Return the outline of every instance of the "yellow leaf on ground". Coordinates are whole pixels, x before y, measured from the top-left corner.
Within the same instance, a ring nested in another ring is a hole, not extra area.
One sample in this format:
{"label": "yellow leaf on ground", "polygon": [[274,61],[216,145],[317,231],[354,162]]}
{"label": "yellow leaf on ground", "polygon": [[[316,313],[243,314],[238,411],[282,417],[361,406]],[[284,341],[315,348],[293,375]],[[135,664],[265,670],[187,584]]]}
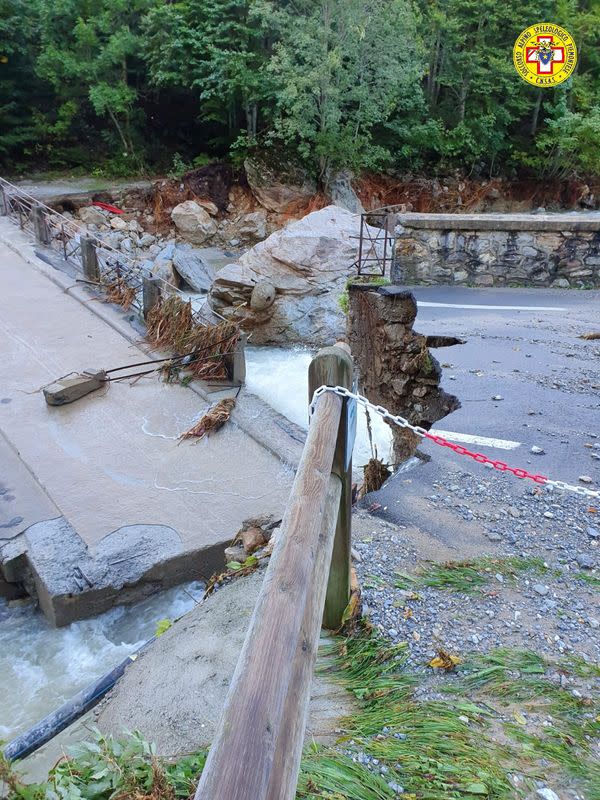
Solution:
{"label": "yellow leaf on ground", "polygon": [[462,663],[460,657],[450,654],[444,650],[440,649],[438,651],[438,655],[429,662],[429,666],[433,668],[447,670],[445,671],[450,671],[454,669],[456,665]]}

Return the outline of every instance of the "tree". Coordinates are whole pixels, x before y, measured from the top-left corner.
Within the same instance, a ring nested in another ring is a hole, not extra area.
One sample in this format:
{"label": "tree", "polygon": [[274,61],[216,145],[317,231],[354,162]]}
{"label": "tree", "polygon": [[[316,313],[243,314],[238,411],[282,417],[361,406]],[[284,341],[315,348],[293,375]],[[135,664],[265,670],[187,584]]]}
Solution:
{"label": "tree", "polygon": [[137,103],[143,81],[142,64],[139,55],[142,40],[140,28],[142,17],[154,5],[154,0],[39,0],[41,8],[41,50],[37,64],[38,73],[52,85],[60,101],[59,112],[67,106],[84,115],[91,109],[100,117],[110,121],[124,157],[135,163],[138,159],[137,149],[141,138],[141,121]]}
{"label": "tree", "polygon": [[43,85],[36,77],[34,69],[38,36],[38,20],[36,5],[24,0],[0,0],[0,159],[25,153],[35,141],[36,132],[34,109],[43,103]]}
{"label": "tree", "polygon": [[265,23],[274,31],[275,44],[268,69],[276,84],[277,115],[274,132],[287,146],[296,149],[304,160],[315,165],[321,182],[326,182],[332,170],[343,166],[375,168],[390,158],[389,151],[375,142],[374,129],[391,118],[402,96],[418,78],[420,70],[417,40],[411,6],[404,0],[300,0],[294,4],[263,2],[259,10]]}
{"label": "tree", "polygon": [[[147,46],[146,56],[152,80],[159,86],[179,86],[196,93],[204,119],[218,120],[226,125],[232,141],[243,128],[247,138],[254,139],[258,131],[261,106],[270,96],[270,87],[264,68],[267,58],[268,42],[259,17],[255,12],[253,0],[188,0],[158,8],[149,14],[145,25]],[[165,30],[169,34],[165,43]]]}

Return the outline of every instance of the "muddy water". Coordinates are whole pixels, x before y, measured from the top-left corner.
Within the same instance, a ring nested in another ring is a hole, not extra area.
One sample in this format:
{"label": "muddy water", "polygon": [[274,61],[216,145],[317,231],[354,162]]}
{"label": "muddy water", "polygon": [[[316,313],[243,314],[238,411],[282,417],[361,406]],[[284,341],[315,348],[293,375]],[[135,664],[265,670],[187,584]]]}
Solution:
{"label": "muddy water", "polygon": [[65,628],[53,629],[31,601],[12,603],[0,600],[0,740],[9,740],[30,727],[74,694],[115,666],[154,635],[157,622],[165,618],[174,619],[188,611],[202,595],[202,584],[194,583],[155,596],[135,605],[117,607],[93,619],[76,622]]}

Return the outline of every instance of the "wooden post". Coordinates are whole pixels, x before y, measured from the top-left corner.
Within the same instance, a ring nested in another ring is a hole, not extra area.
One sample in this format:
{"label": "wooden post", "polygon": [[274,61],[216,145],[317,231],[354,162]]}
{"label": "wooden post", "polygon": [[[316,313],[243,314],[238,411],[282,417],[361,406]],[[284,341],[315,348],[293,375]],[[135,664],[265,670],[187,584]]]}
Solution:
{"label": "wooden post", "polygon": [[4,186],[0,185],[0,215],[5,216],[9,213],[8,203]]}
{"label": "wooden post", "polygon": [[145,320],[149,313],[159,301],[161,296],[161,279],[150,277],[143,277],[143,315]]}
{"label": "wooden post", "polygon": [[[324,627],[335,630],[341,625],[343,613],[350,599],[351,579],[351,530],[352,442],[348,441],[349,425],[349,404],[345,402],[336,443],[336,450],[332,470],[342,480],[342,493],[340,501],[334,546],[328,582],[323,623]],[[344,343],[338,343],[336,346],[322,349],[312,361],[309,367],[309,403],[311,402],[314,391],[323,385],[332,386],[341,386],[352,390],[353,382],[353,365],[349,347]]]}
{"label": "wooden post", "polygon": [[49,241],[49,238],[44,213],[42,206],[35,204],[31,210],[31,214],[35,238],[38,243],[46,245]]}
{"label": "wooden post", "polygon": [[94,240],[85,234],[80,237],[80,249],[83,272],[87,280],[96,283],[100,283],[101,278]]}
{"label": "wooden post", "polygon": [[336,515],[341,489],[340,479],[331,473],[342,408],[342,399],[329,393],[320,399],[308,435],[277,541],[263,583],[229,689],[223,713],[196,792],[196,800],[294,800],[313,668],[317,652],[323,610],[327,570],[333,545]]}

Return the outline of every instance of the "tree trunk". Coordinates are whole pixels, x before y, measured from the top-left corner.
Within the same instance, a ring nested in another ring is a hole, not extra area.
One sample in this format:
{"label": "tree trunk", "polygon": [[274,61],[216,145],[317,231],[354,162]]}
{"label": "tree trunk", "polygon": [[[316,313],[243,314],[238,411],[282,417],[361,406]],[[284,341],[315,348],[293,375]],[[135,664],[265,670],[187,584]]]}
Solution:
{"label": "tree trunk", "polygon": [[543,90],[539,89],[537,92],[537,96],[535,102],[533,110],[529,132],[531,136],[535,136],[537,131],[539,116],[540,111],[542,103],[542,96]]}

